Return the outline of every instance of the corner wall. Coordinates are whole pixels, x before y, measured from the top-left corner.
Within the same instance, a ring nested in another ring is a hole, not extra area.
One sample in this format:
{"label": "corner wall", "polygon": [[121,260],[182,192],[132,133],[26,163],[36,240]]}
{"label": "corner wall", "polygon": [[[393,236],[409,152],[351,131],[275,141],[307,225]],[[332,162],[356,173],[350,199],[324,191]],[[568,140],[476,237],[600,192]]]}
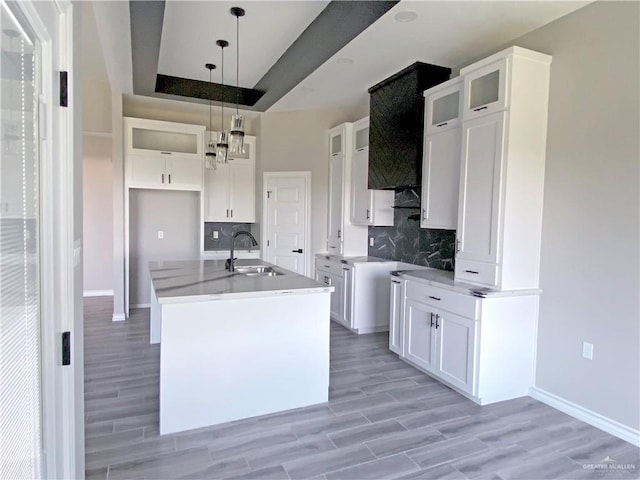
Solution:
{"label": "corner wall", "polygon": [[[595,2],[590,5],[520,38],[514,44],[552,55],[541,265],[541,303],[538,332],[536,387],[637,431],[640,427],[640,251],[639,139],[640,125],[639,67],[640,51],[640,4],[636,2]],[[594,344],[593,360],[582,359],[582,341]]]}

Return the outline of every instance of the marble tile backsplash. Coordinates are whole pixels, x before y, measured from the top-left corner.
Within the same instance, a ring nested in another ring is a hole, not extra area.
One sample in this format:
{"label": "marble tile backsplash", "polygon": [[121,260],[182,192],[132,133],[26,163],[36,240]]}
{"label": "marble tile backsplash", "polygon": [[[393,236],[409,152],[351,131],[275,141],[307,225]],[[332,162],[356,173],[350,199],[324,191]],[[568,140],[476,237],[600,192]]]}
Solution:
{"label": "marble tile backsplash", "polygon": [[[232,236],[238,231],[243,230],[251,232],[252,224],[248,223],[209,222],[205,222],[204,235],[204,251],[226,250],[230,250]],[[236,238],[235,249],[253,249],[257,250],[261,247],[252,247],[250,239],[244,235]],[[214,231],[218,231],[218,238],[214,240]]]}
{"label": "marble tile backsplash", "polygon": [[376,257],[421,265],[450,271],[454,270],[455,248],[455,230],[420,229],[420,189],[408,189],[396,192],[395,206],[404,208],[396,208],[394,214],[394,227],[369,227],[369,238],[374,238],[374,245],[368,248],[368,255]]}

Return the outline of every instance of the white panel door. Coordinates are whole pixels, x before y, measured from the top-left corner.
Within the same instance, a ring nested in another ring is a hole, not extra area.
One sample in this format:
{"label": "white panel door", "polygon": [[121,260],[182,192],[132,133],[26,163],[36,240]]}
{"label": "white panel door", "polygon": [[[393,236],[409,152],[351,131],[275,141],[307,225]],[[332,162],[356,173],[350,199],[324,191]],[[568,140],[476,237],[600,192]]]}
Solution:
{"label": "white panel door", "polygon": [[297,175],[292,176],[282,172],[281,176],[268,175],[265,180],[266,243],[263,247],[266,261],[303,275],[307,274],[307,262],[309,253],[307,249],[307,229],[308,191],[308,178]]}
{"label": "white panel door", "polygon": [[242,159],[229,159],[230,172],[229,181],[230,185],[229,216],[229,221],[238,222],[251,223],[255,222],[255,179],[254,175],[255,169],[253,161]]}
{"label": "white panel door", "polygon": [[218,164],[215,169],[205,169],[205,221],[216,222],[225,222],[230,221],[229,214],[229,164]]}
{"label": "white panel door", "polygon": [[433,370],[435,343],[433,326],[435,326],[435,312],[433,308],[421,303],[407,299],[405,306],[404,325],[405,357],[416,365],[429,371]]}
{"label": "white panel door", "polygon": [[141,155],[137,156],[131,156],[127,159],[129,167],[129,185],[134,187],[157,188],[164,188],[167,180],[165,173],[165,159],[157,155]]}
{"label": "white panel door", "polygon": [[173,155],[166,158],[166,186],[170,188],[189,190],[202,190],[202,176],[203,164],[202,160],[197,158],[183,157]]}
{"label": "white panel door", "polygon": [[502,176],[502,163],[504,156],[504,131],[507,112],[498,113],[481,117],[464,123],[462,131],[462,154],[458,224],[458,258],[491,263],[496,263],[497,259],[500,223],[500,208]]}
{"label": "white panel door", "polygon": [[356,225],[369,225],[371,217],[371,195],[368,189],[368,148],[364,148],[354,152],[352,156],[351,199],[352,199],[351,222]]}

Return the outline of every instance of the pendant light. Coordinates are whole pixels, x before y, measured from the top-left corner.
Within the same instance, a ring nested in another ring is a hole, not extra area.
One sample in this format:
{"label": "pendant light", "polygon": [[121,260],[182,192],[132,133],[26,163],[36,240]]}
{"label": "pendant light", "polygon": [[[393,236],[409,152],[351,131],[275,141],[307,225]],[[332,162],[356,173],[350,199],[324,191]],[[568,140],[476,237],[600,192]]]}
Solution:
{"label": "pendant light", "polygon": [[205,66],[209,71],[209,119],[209,125],[208,140],[206,145],[205,160],[205,168],[210,169],[215,169],[216,165],[216,143],[213,137],[212,124],[212,72],[217,66],[208,62]]}
{"label": "pendant light", "polygon": [[[224,130],[224,92],[223,94],[221,104],[221,127],[216,145],[216,159],[217,163],[227,163],[228,159],[228,131]],[[224,87],[224,48],[230,44],[225,40],[219,40],[215,43],[221,48],[222,55],[221,62],[221,83]]]}
{"label": "pendant light", "polygon": [[239,18],[245,15],[245,10],[239,7],[234,7],[230,9],[230,13],[236,17],[236,44],[237,50],[236,67],[236,114],[232,115],[229,139],[230,150],[232,154],[244,154],[244,128],[245,120],[244,115],[239,115],[239,62]]}

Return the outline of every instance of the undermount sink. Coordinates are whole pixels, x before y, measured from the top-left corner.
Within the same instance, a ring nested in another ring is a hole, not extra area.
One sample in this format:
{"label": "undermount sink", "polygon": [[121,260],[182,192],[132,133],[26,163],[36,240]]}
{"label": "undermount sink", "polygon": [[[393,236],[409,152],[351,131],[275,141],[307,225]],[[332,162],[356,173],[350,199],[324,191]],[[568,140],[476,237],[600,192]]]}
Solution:
{"label": "undermount sink", "polygon": [[248,276],[275,276],[282,275],[282,273],[275,270],[269,266],[236,266],[234,269],[234,273],[240,274]]}

